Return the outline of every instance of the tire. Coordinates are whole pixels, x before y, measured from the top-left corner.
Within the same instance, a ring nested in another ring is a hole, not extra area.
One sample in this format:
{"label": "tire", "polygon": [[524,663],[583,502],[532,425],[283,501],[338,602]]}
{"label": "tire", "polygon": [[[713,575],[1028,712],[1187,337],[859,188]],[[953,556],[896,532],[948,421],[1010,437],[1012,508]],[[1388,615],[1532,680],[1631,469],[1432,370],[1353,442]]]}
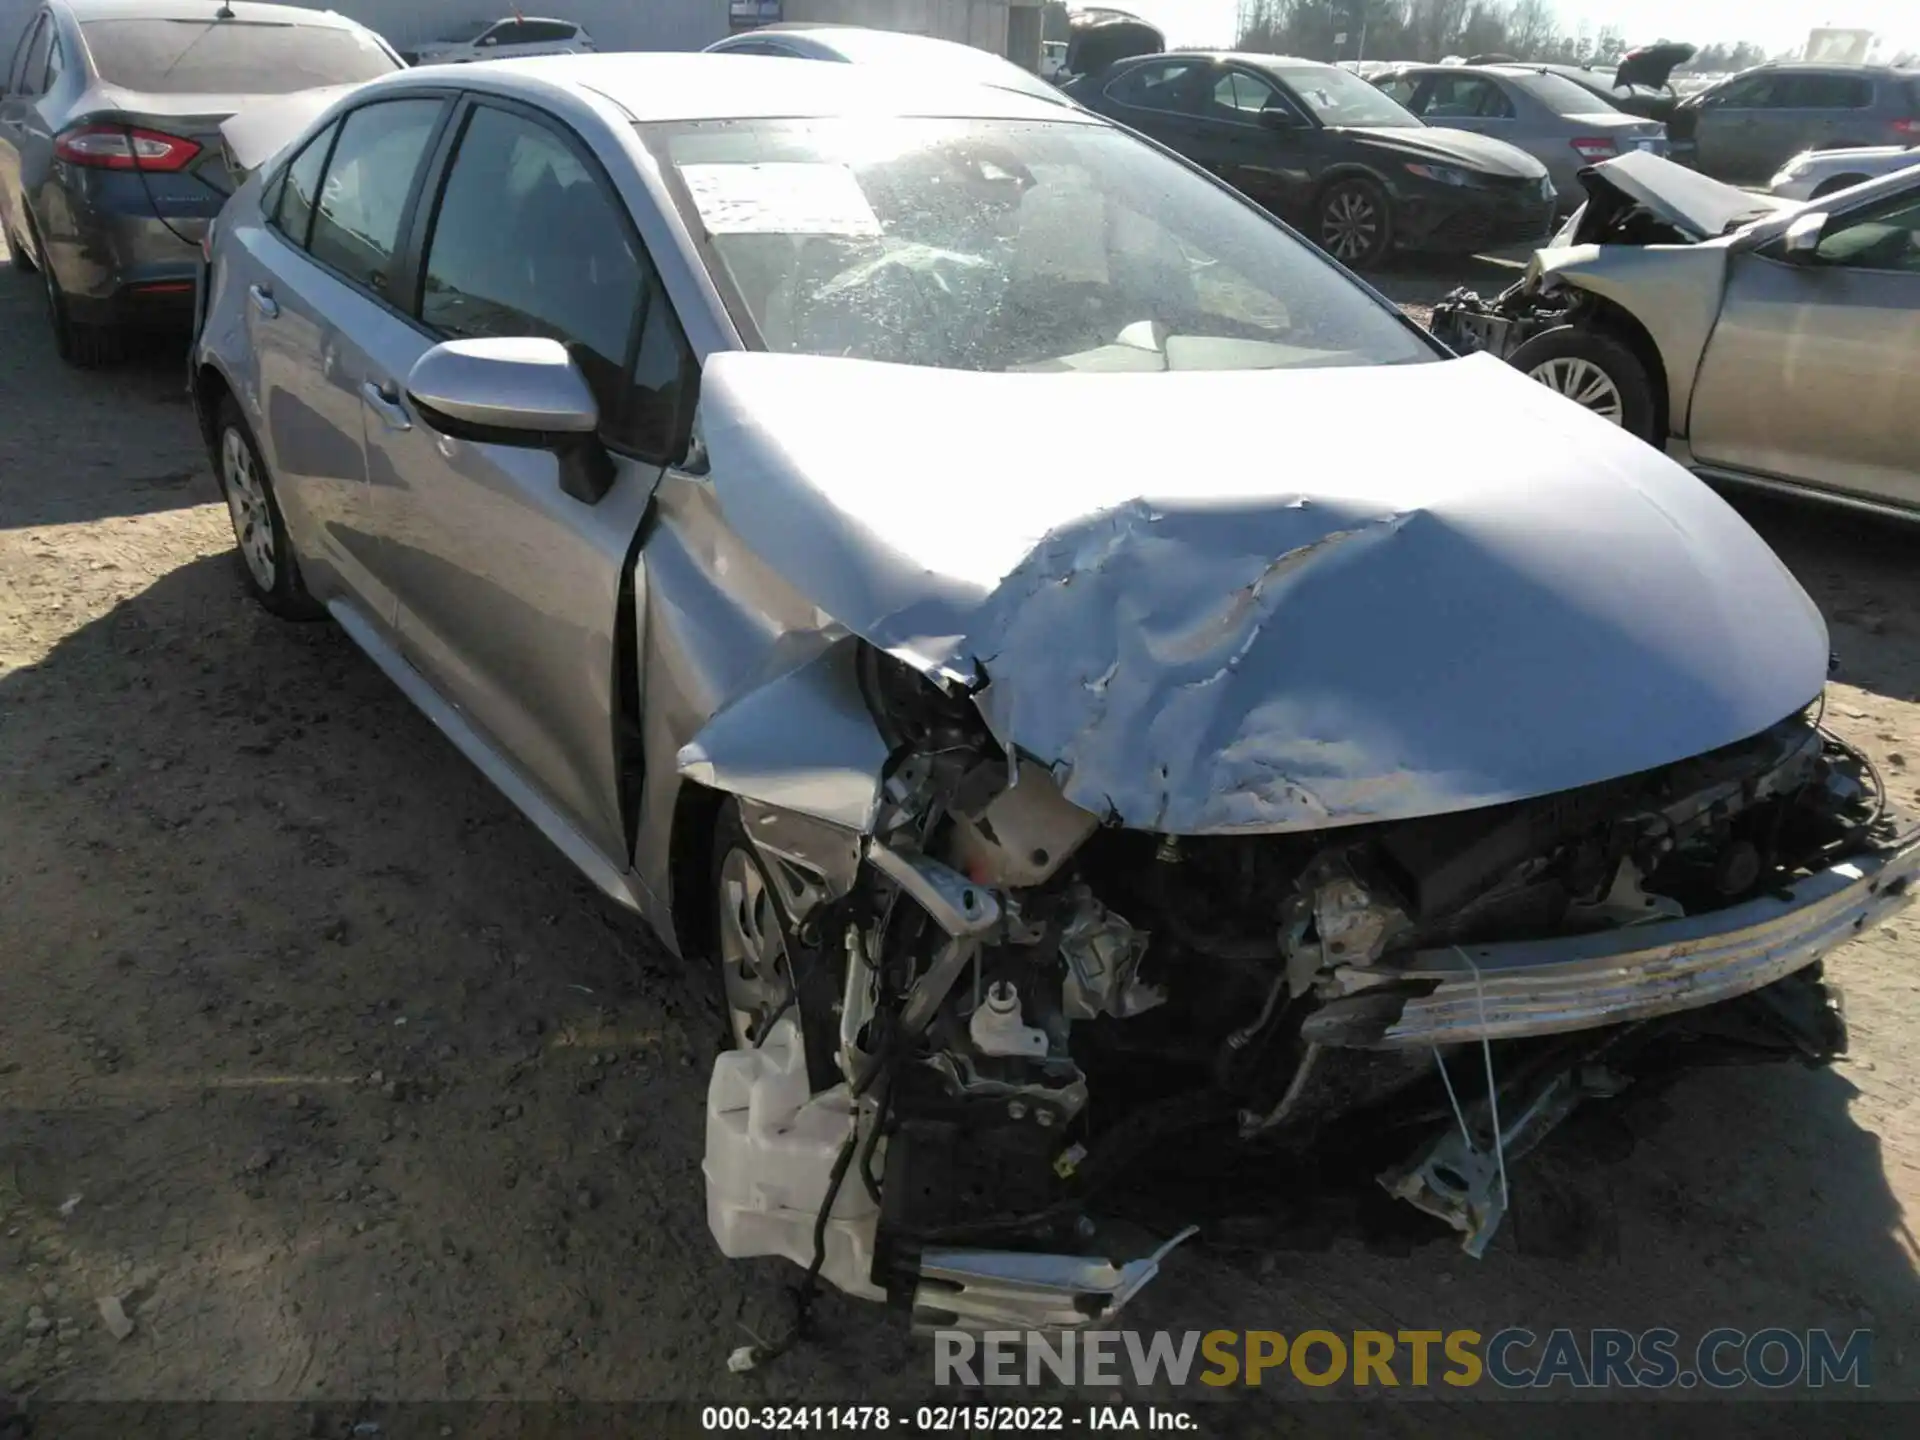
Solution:
{"label": "tire", "polygon": [[1392,251],[1393,225],[1390,203],[1384,190],[1375,182],[1359,177],[1336,181],[1319,195],[1314,208],[1313,239],[1331,255],[1354,270],[1371,270],[1381,265]]}
{"label": "tire", "polygon": [[1868,177],[1860,175],[1841,175],[1826,180],[1817,185],[1810,195],[1809,199],[1819,199],[1839,191],[1865,182]]}
{"label": "tire", "polygon": [[61,289],[53,267],[46,259],[46,248],[31,214],[27,212],[26,222],[34,243],[49,322],[54,334],[57,352],[62,360],[76,369],[89,370],[103,368],[119,362],[125,355],[125,337],[123,331],[110,327],[77,323],[70,316],[68,302]]}
{"label": "tire", "polygon": [[315,620],[327,613],[305,588],[270,476],[253,437],[231,396],[222,399],[215,421],[211,459],[227,505],[236,541],[236,558],[243,581],[252,597],[271,613],[288,620]]}
{"label": "tire", "polygon": [[1656,444],[1654,390],[1646,367],[1627,345],[1612,336],[1580,325],[1554,327],[1524,342],[1508,357],[1510,365],[1649,443]]}

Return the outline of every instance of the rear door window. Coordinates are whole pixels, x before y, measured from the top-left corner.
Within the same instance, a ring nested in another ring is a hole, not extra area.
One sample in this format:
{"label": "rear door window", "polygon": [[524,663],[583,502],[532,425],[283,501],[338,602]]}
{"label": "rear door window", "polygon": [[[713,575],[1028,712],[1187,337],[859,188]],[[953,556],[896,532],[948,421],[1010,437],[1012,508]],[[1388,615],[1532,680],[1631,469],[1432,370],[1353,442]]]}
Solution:
{"label": "rear door window", "polygon": [[84,21],[80,28],[101,79],[119,88],[152,94],[284,94],[315,87],[368,81],[399,68],[370,32],[356,28],[254,22],[118,18]]}
{"label": "rear door window", "polygon": [[1483,76],[1436,77],[1422,114],[1424,118],[1444,124],[1447,119],[1492,118],[1510,118],[1514,113],[1511,103],[1497,83]]}
{"label": "rear door window", "polygon": [[1816,74],[1803,74],[1783,77],[1781,101],[1775,102],[1791,109],[1848,109],[1869,108],[1872,102],[1872,84],[1863,77]]}
{"label": "rear door window", "polygon": [[484,48],[492,48],[525,43],[526,22],[510,21],[497,25],[483,35],[477,43]]}
{"label": "rear door window", "polygon": [[520,43],[554,43],[572,40],[576,33],[576,27],[569,23],[549,21],[528,21],[521,24]]}
{"label": "rear door window", "polygon": [[1211,75],[1211,66],[1203,62],[1185,61],[1143,63],[1126,72],[1108,87],[1107,94],[1120,103],[1138,108],[1185,114],[1203,114],[1204,83]]}
{"label": "rear door window", "polygon": [[444,107],[441,100],[421,98],[378,102],[354,110],[343,120],[314,211],[308,248],[312,255],[347,279],[392,302],[389,290],[401,226],[419,169]]}

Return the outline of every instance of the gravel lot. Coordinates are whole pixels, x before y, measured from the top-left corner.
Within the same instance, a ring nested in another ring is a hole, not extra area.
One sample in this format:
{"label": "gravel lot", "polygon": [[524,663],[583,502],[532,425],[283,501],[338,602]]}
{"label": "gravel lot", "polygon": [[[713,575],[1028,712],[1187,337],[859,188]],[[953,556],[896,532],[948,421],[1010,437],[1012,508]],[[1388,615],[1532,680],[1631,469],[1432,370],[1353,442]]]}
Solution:
{"label": "gravel lot", "polygon": [[[46,1399],[925,1399],[930,1353],[882,1310],[826,1299],[814,1339],[758,1375],[730,1376],[727,1353],[784,1325],[787,1267],[723,1263],[706,1233],[700,1172],[704,1084],[721,1023],[705,974],[671,961],[596,896],[332,627],[280,624],[245,602],[170,345],[106,374],[81,376],[56,362],[33,279],[0,263],[0,1385]],[[1856,1056],[1829,1072],[1783,1067],[1702,1074],[1649,1104],[1568,1129],[1518,1181],[1519,1217],[1478,1264],[1443,1240],[1398,1255],[1342,1234],[1317,1249],[1182,1252],[1128,1316],[1140,1328],[1674,1327],[1690,1338],[1714,1326],[1874,1329],[1874,1393],[1920,1399],[1920,1299],[1912,1228],[1920,1198],[1920,917],[1869,934],[1832,964],[1847,993]],[[1907,758],[1920,762],[1920,581],[1908,532],[1796,507],[1746,507],[1828,613],[1843,667],[1830,714],[1878,758],[1901,800],[1920,799]],[[1447,1393],[1443,1405],[1367,1407],[1368,1427],[1417,1434],[1471,1403]],[[1292,1386],[1239,1395],[1234,1416],[1275,1434]],[[1404,304],[1430,303],[1452,280],[1403,274],[1385,285]],[[1356,446],[1356,457],[1411,462],[1437,435]],[[1760,1432],[1805,1433],[1794,1411],[1765,1406],[1742,1423]],[[96,1302],[118,1296],[134,1328],[116,1340]]]}

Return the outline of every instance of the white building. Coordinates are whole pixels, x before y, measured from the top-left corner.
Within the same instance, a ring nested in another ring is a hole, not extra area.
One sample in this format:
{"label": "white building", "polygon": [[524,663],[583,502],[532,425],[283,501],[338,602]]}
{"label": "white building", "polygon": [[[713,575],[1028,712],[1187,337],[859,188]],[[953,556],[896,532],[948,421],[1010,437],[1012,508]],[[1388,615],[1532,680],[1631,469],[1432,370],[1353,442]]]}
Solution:
{"label": "white building", "polygon": [[[1037,71],[1040,58],[1041,0],[522,0],[518,7],[525,14],[569,19],[585,27],[603,50],[697,50],[738,29],[771,20],[859,24],[955,40],[1008,56]],[[407,49],[457,33],[462,26],[504,17],[516,8],[509,0],[292,0],[346,14],[384,35],[396,48]],[[38,0],[0,0],[0,69],[4,69]],[[205,0],[210,13],[216,0]]]}

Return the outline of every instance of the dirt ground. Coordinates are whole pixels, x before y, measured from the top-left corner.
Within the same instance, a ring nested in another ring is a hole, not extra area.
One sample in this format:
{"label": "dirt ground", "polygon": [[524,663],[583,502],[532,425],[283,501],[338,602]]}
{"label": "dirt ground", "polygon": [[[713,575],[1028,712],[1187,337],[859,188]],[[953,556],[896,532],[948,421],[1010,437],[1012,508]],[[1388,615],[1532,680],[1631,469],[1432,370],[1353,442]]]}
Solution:
{"label": "dirt ground", "polygon": [[[724,1263],[706,1232],[700,1171],[705,1080],[721,1024],[706,975],[673,962],[602,901],[330,625],[286,626],[244,601],[226,519],[193,432],[175,347],[87,377],[56,362],[32,278],[0,264],[0,1386],[18,1398],[53,1399],[926,1399],[930,1351],[883,1310],[827,1298],[813,1340],[753,1376],[728,1373],[728,1352],[784,1323],[786,1266]],[[1578,1244],[1544,1255],[1513,1225],[1477,1263],[1444,1240],[1395,1255],[1344,1237],[1319,1250],[1180,1252],[1127,1316],[1132,1328],[1410,1329],[1824,1327],[1875,1332],[1874,1395],[1920,1399],[1920,1294],[1912,1229],[1920,1202],[1920,915],[1869,934],[1830,966],[1846,989],[1856,1053],[1833,1070],[1747,1069],[1691,1077],[1628,1128],[1624,1158],[1583,1130],[1555,1142],[1516,1181],[1522,1213],[1575,1215]],[[1878,759],[1901,801],[1920,797],[1920,588],[1911,532],[1796,506],[1744,505],[1830,617],[1841,667],[1829,714]],[[1462,1401],[1365,1409],[1369,1425],[1412,1434]],[[1273,1434],[1298,1387],[1239,1396]],[[1446,285],[1420,276],[1389,279],[1398,300],[1429,303]],[[116,1340],[97,1302],[118,1297],[133,1330]],[[1793,1413],[1767,1406],[1755,1429],[1803,1433]]]}

